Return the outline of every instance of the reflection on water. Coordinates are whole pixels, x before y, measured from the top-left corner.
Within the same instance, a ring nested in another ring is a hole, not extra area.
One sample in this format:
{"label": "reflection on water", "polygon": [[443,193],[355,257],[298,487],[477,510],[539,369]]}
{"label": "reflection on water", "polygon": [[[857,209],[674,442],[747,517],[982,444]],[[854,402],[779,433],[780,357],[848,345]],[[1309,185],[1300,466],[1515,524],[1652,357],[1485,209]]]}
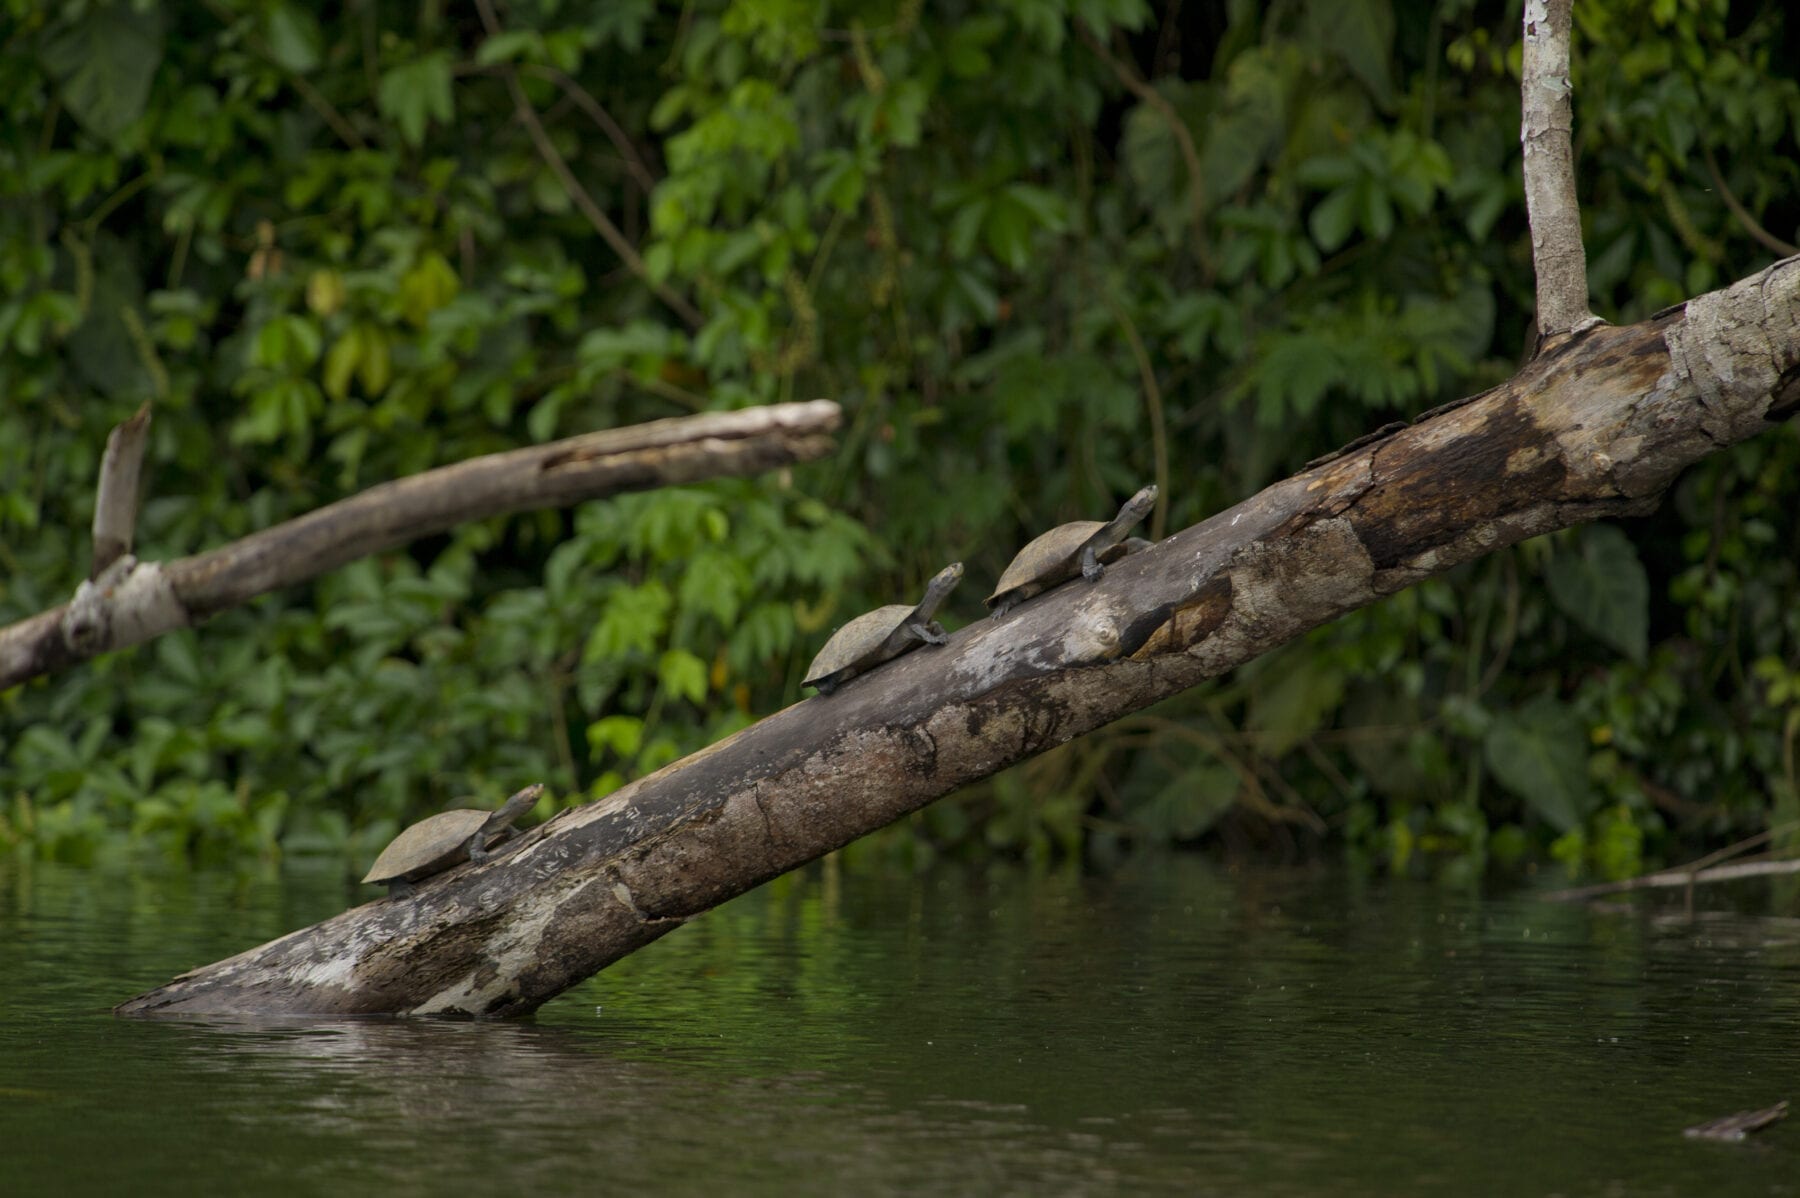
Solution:
{"label": "reflection on water", "polygon": [[1679,1133],[1695,1121],[1800,1095],[1791,1047],[1800,1028],[1800,925],[1792,896],[1765,887],[1737,893],[1754,914],[1649,906],[1588,908],[1358,879],[1342,872],[1229,871],[1176,858],[1100,879],[1010,871],[846,878],[827,866],[776,882],[640,952],[523,1023],[396,1021],[114,1021],[107,1005],[178,971],[330,914],[347,900],[334,871],[242,881],[10,865],[0,869],[0,961],[13,988],[0,1033],[0,1134],[8,1193],[388,1190],[405,1193],[646,1189],[657,1192],[1078,1193],[1165,1191],[1236,1194],[1793,1192],[1800,1127],[1780,1126],[1746,1146],[1695,1143]]}

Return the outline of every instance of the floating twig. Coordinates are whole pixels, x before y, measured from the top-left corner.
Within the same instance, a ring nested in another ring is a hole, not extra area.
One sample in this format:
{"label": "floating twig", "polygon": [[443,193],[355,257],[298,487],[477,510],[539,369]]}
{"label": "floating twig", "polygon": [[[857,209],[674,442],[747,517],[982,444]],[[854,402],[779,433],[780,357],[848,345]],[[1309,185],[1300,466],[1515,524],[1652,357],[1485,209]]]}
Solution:
{"label": "floating twig", "polygon": [[1789,1102],[1785,1099],[1770,1107],[1738,1112],[1686,1128],[1683,1133],[1684,1137],[1727,1142],[1739,1142],[1785,1118],[1788,1112]]}

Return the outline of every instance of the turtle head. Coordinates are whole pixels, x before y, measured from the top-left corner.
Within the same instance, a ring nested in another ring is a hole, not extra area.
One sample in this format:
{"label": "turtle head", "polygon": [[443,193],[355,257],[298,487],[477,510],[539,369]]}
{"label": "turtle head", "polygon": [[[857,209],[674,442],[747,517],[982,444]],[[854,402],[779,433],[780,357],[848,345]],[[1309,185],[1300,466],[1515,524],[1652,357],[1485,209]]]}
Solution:
{"label": "turtle head", "polygon": [[915,617],[922,621],[928,621],[962,579],[964,571],[963,563],[955,562],[939,571],[929,582],[924,595],[915,611]]}
{"label": "turtle head", "polygon": [[927,587],[927,595],[933,597],[940,602],[959,584],[964,574],[964,565],[960,562],[953,562],[937,573],[930,581]]}
{"label": "turtle head", "polygon": [[507,824],[526,814],[533,809],[544,794],[545,786],[541,783],[534,783],[510,796],[498,811]]}
{"label": "turtle head", "polygon": [[1134,525],[1148,516],[1154,507],[1159,493],[1158,488],[1154,483],[1141,489],[1124,504],[1119,513],[1119,518],[1128,521],[1128,525]]}
{"label": "turtle head", "polygon": [[542,783],[529,785],[508,798],[502,806],[487,816],[464,843],[466,855],[472,863],[481,864],[493,855],[490,846],[490,841],[507,839],[516,835],[511,826],[517,819],[530,811],[543,795],[545,788]]}

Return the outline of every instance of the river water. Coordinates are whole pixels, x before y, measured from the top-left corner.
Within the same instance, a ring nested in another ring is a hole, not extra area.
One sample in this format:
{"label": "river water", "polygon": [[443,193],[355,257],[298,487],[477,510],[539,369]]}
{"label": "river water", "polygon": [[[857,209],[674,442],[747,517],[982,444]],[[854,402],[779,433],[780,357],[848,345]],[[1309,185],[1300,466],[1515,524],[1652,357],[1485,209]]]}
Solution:
{"label": "river water", "polygon": [[1683,1139],[1683,1126],[1800,1094],[1800,897],[1775,885],[1700,895],[1697,912],[1668,897],[1610,907],[1553,904],[1513,888],[1490,894],[1320,870],[1226,869],[1203,859],[1158,857],[1103,877],[1011,869],[847,876],[827,863],[776,881],[632,956],[523,1021],[120,1021],[107,1011],[121,997],[339,910],[352,897],[339,868],[293,868],[252,877],[0,863],[0,955],[7,987],[0,1037],[0,1193],[781,1194],[1755,1194],[1800,1192],[1800,1118],[1735,1146]]}

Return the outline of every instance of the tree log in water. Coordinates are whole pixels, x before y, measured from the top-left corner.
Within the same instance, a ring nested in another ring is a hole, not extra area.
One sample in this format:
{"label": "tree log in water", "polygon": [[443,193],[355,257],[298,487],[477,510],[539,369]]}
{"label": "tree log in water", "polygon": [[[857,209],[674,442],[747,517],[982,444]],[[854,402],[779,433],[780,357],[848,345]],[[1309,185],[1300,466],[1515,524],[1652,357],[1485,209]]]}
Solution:
{"label": "tree log in water", "polygon": [[988,619],[849,682],[831,697],[808,699],[590,805],[562,812],[489,861],[425,882],[412,900],[378,900],[176,980],[120,1005],[120,1013],[522,1013],[729,898],[881,827],[968,783],[1220,674],[1329,620],[1504,545],[1594,518],[1648,512],[1683,467],[1800,410],[1800,258],[1630,327],[1599,326],[1559,339],[1505,385],[1322,462],[1109,568],[1099,582],[1071,581],[996,621]]}

